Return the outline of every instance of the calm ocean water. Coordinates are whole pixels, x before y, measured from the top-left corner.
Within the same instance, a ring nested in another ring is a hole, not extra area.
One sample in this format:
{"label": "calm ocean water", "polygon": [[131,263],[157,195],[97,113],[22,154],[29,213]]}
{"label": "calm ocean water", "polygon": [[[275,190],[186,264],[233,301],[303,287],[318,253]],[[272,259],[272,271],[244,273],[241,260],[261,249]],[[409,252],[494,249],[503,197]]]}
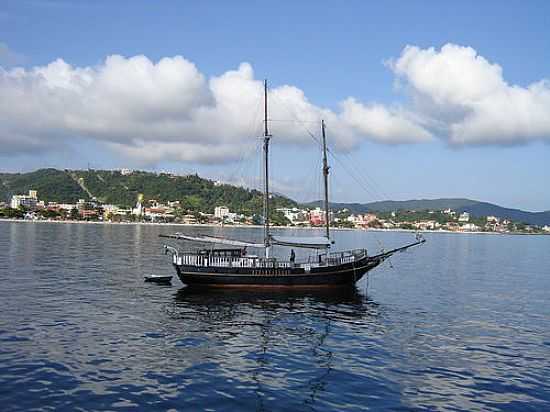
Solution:
{"label": "calm ocean water", "polygon": [[[193,292],[185,289],[178,279],[169,287],[143,283],[143,274],[174,272],[167,257],[161,254],[162,241],[156,235],[179,229],[156,226],[0,223],[0,410],[181,410],[242,411],[426,410],[535,411],[550,410],[550,237],[431,234],[424,246],[396,256],[357,285],[355,291],[332,293]],[[410,233],[335,232],[338,248],[396,246],[411,240]],[[262,233],[254,229],[225,229],[234,236],[259,238]]]}

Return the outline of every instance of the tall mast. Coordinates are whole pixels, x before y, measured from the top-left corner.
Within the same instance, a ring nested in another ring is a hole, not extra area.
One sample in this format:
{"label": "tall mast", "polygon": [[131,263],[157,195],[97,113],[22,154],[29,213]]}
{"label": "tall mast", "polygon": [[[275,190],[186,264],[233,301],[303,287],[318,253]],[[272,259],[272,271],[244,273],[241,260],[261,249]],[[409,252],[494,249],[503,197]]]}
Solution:
{"label": "tall mast", "polygon": [[326,138],[325,127],[325,123],[322,119],[322,133],[323,155],[323,165],[324,187],[324,199],[325,215],[326,233],[326,237],[329,238],[330,236],[330,216],[329,205],[328,182],[328,177],[330,168],[328,164],[327,153]]}
{"label": "tall mast", "polygon": [[264,80],[264,143],[263,147],[264,155],[264,200],[263,204],[264,226],[264,234],[265,256],[267,259],[269,256],[270,243],[269,226],[269,175],[268,160],[270,135],[268,128],[268,103],[267,80]]}

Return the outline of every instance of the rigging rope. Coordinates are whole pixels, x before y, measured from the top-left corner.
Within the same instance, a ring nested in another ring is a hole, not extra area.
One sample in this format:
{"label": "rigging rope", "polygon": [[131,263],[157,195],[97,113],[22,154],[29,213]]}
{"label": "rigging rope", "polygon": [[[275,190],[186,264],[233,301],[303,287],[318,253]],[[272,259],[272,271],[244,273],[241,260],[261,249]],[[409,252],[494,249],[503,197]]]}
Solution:
{"label": "rigging rope", "polygon": [[[237,179],[235,178],[243,177],[244,170],[247,166],[245,160],[256,150],[259,143],[254,144],[247,144],[244,150],[241,151],[238,161],[236,162],[236,166],[234,170],[230,173],[228,175],[230,181]],[[260,112],[260,105],[261,97],[258,95],[257,104],[255,104],[256,110],[252,118],[251,126],[250,129],[256,137],[259,132],[259,124],[258,119]]]}
{"label": "rigging rope", "polygon": [[[323,147],[321,141],[306,127],[305,123],[319,123],[312,121],[303,121],[299,120],[296,116],[281,99],[278,99],[278,97],[272,94],[270,98],[276,100],[294,119],[295,123],[300,124],[310,137],[316,142],[319,147]],[[366,193],[372,195],[373,191],[359,178],[353,173],[349,170],[345,163],[341,161],[331,149],[327,147],[328,152],[334,160],[338,162],[342,167],[358,184]],[[377,235],[373,234],[373,235],[378,242],[382,242]],[[353,165],[355,163],[349,162]]]}

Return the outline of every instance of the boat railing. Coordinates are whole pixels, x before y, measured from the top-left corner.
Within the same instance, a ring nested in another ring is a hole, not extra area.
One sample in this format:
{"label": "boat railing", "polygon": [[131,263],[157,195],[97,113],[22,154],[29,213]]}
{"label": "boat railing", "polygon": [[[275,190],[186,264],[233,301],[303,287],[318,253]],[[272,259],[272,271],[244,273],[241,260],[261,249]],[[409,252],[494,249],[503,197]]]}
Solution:
{"label": "boat railing", "polygon": [[338,252],[331,252],[324,255],[320,255],[323,262],[328,266],[337,265],[348,263],[351,263],[359,259],[360,259],[366,255],[366,249],[354,249],[346,251]]}
{"label": "boat railing", "polygon": [[307,260],[293,262],[289,260],[283,260],[276,258],[264,258],[255,256],[227,257],[200,255],[193,253],[173,253],[173,260],[174,264],[188,266],[213,267],[257,268],[290,268],[308,266],[308,267],[335,266],[354,262],[366,256],[366,249],[355,249],[348,251],[322,254],[308,257]]}

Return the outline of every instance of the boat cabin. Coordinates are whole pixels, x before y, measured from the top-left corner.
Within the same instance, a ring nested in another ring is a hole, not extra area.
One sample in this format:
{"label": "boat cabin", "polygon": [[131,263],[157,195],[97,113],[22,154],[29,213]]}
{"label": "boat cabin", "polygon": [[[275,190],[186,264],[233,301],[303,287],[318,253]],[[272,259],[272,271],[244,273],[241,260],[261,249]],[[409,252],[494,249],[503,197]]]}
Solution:
{"label": "boat cabin", "polygon": [[205,257],[210,257],[233,258],[240,258],[246,256],[246,248],[226,248],[222,249],[202,249],[198,251],[198,255]]}

